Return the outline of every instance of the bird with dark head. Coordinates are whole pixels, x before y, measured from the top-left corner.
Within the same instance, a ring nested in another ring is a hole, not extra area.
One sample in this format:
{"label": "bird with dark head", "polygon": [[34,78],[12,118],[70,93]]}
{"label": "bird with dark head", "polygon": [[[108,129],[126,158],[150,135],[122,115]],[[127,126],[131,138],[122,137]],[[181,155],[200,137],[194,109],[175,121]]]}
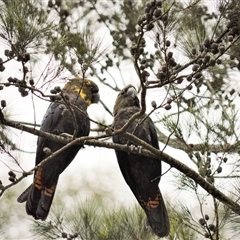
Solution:
{"label": "bird with dark head", "polygon": [[[123,176],[140,205],[147,215],[147,221],[155,234],[160,237],[167,236],[170,230],[170,225],[168,215],[162,195],[158,185],[159,185],[161,174],[161,161],[148,157],[116,150],[116,154],[119,166]],[[114,116],[113,128],[117,130],[122,128],[134,114],[140,111],[140,105],[136,90],[132,85],[128,85],[119,92],[115,103],[113,112]],[[155,127],[150,117],[144,115],[132,121],[134,122],[127,128],[127,132],[132,134],[154,147],[154,148],[159,149],[158,139]],[[113,142],[124,145],[134,145],[134,143],[128,140],[119,134],[113,136]]]}
{"label": "bird with dark head", "polygon": [[[97,85],[91,80],[79,78],[75,78],[69,80],[61,91],[62,99],[51,103],[45,115],[40,128],[41,131],[57,135],[72,135],[76,138],[89,135],[90,129],[90,121],[87,112],[87,107],[93,103],[97,103],[99,99],[99,90]],[[51,158],[35,170],[33,183],[18,197],[18,202],[22,203],[26,201],[26,212],[31,215],[36,219],[44,220],[47,218],[55,192],[59,176],[67,167],[72,161],[82,146],[80,145],[72,145],[56,156]],[[48,138],[39,137],[37,142],[36,159],[35,165],[37,165],[51,154],[62,148],[64,144],[47,139]]]}

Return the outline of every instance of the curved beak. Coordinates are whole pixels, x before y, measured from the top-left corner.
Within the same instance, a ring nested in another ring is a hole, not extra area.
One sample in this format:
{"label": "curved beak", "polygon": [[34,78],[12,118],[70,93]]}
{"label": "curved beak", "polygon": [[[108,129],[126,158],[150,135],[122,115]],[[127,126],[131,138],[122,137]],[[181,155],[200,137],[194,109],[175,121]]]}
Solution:
{"label": "curved beak", "polygon": [[131,86],[127,89],[127,93],[126,91],[127,95],[128,95],[132,97],[133,98],[135,98],[137,95],[137,89],[136,91],[135,87]]}
{"label": "curved beak", "polygon": [[92,103],[98,103],[98,102],[100,99],[100,94],[98,93],[93,93],[92,96]]}

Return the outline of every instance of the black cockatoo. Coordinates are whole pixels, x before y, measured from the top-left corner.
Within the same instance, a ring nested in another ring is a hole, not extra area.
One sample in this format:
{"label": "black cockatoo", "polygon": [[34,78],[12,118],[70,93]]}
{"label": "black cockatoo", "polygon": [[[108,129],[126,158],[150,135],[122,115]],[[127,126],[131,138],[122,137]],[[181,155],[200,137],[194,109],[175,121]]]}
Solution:
{"label": "black cockatoo", "polygon": [[[124,178],[141,206],[147,215],[148,223],[153,230],[155,234],[161,237],[165,236],[169,234],[170,226],[168,215],[161,192],[158,185],[160,181],[161,171],[161,161],[147,157],[116,150],[116,154],[119,166]],[[114,117],[113,128],[116,130],[122,128],[124,125],[135,113],[140,111],[140,105],[136,90],[132,85],[128,85],[120,91],[117,97],[113,111]],[[128,127],[127,131],[156,148],[159,149],[158,140],[156,130],[152,121],[151,118],[144,115],[137,119]],[[113,143],[132,145],[133,143],[120,135],[113,135]]]}
{"label": "black cockatoo", "polygon": [[[90,104],[99,102],[99,91],[98,87],[95,83],[87,79],[75,78],[69,80],[61,91],[63,96],[61,100],[52,102],[47,111],[42,122],[40,130],[46,132],[58,135],[74,135],[75,137],[88,136],[90,131],[90,121],[87,112],[87,108]],[[36,219],[44,220],[47,218],[55,192],[59,176],[67,167],[74,158],[81,147],[80,145],[73,145],[65,150],[61,153],[47,161],[35,171],[33,183],[19,196],[18,201],[21,203],[26,201],[26,212],[31,215]],[[36,158],[36,165],[46,158],[51,152],[53,153],[63,147],[65,145],[39,136],[37,143]]]}

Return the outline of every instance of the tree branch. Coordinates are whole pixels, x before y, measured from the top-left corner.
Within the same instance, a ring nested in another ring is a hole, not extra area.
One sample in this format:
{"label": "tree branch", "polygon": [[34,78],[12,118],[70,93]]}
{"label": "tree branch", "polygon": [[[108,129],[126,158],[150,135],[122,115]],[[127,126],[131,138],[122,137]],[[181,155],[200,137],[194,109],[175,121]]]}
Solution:
{"label": "tree branch", "polygon": [[[171,147],[173,148],[182,150],[186,152],[187,153],[194,151],[200,151],[206,148],[206,144],[205,143],[193,144],[190,141],[188,146],[187,144],[186,144],[176,138],[174,139],[169,139],[168,141],[168,136],[164,134],[157,128],[158,138],[158,139],[161,143],[166,144]],[[240,151],[240,144],[238,143],[234,144],[224,144],[226,145],[218,144],[214,144],[208,145],[208,151],[215,152],[236,153]]]}
{"label": "tree branch", "polygon": [[[116,150],[123,151],[135,154],[142,155],[153,158],[163,161],[168,164],[172,167],[175,168],[193,180],[198,184],[210,194],[221,202],[229,207],[233,211],[238,214],[240,214],[240,205],[233,201],[198,174],[198,173],[181,162],[165,153],[153,147],[135,136],[128,133],[123,133],[123,136],[127,138],[133,142],[137,145],[142,147],[145,149],[136,148],[132,149],[130,146],[117,144],[98,139],[103,139],[112,135],[118,134],[121,132],[119,130],[114,132],[111,134],[104,134],[100,136],[93,137],[91,136],[78,138],[72,141],[66,138],[37,130],[38,129],[28,127],[15,122],[4,119],[4,124],[11,127],[37,135],[43,137],[47,138],[54,141],[59,142],[66,144],[64,147],[50,155],[49,157],[42,161],[39,165],[42,164],[49,159],[57,155],[70,146],[75,144],[102,147]],[[21,180],[25,177],[23,175],[20,180]],[[32,171],[39,166],[36,166]],[[15,184],[12,183],[11,186]]]}

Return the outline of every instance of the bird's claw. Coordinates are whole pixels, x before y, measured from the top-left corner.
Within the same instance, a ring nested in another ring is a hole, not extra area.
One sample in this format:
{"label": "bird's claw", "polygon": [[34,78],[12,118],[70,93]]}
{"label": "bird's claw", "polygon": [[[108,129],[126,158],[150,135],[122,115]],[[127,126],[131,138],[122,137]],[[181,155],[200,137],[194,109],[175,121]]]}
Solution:
{"label": "bird's claw", "polygon": [[66,133],[61,133],[59,136],[63,137],[70,141],[71,140],[73,139],[73,135]]}
{"label": "bird's claw", "polygon": [[139,155],[140,153],[141,155],[142,150],[142,146],[138,146]]}
{"label": "bird's claw", "polygon": [[132,144],[129,146],[131,151],[133,151],[135,148],[136,147]]}
{"label": "bird's claw", "polygon": [[142,146],[137,146],[133,144],[132,144],[129,146],[131,151],[134,151],[135,150],[139,152],[140,155],[142,151]]}
{"label": "bird's claw", "polygon": [[48,156],[52,154],[52,152],[50,148],[46,147],[44,147],[43,150],[44,153]]}

